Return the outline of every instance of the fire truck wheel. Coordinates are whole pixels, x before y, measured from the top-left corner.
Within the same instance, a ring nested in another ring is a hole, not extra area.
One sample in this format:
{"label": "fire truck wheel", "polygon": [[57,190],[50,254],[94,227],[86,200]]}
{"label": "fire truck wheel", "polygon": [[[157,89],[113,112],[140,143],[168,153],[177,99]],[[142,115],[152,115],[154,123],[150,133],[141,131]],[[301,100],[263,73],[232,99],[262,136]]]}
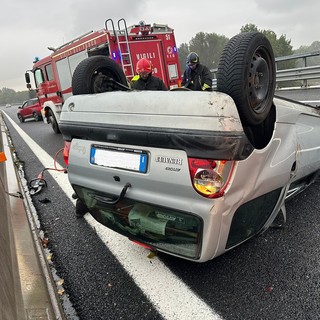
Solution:
{"label": "fire truck wheel", "polygon": [[57,134],[61,133],[60,132],[60,130],[58,124],[54,115],[52,111],[50,109],[49,111],[49,121],[51,124],[53,131]]}
{"label": "fire truck wheel", "polygon": [[276,78],[275,61],[272,47],[268,39],[262,33],[256,32],[240,33],[229,40],[223,51],[219,63],[217,75],[217,90],[225,93],[232,97],[236,104],[243,126],[255,126],[261,124],[268,116],[273,104],[273,98],[275,90]]}
{"label": "fire truck wheel", "polygon": [[104,56],[92,56],[80,62],[76,68],[73,75],[72,80],[72,85],[73,95],[99,93],[117,90],[129,90],[126,77],[122,69],[116,62],[109,58]]}

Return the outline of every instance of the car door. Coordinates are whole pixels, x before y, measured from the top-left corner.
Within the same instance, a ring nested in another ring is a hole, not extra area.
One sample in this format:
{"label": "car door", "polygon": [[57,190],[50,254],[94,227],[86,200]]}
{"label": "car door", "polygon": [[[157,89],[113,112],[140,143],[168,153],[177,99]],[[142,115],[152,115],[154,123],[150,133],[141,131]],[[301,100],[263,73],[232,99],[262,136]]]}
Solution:
{"label": "car door", "polygon": [[26,101],[21,107],[20,113],[24,119],[25,118],[28,117],[28,111],[29,113],[28,108],[28,103],[30,102]]}
{"label": "car door", "polygon": [[33,110],[34,104],[34,100],[29,100],[28,103],[26,110],[26,117],[32,117]]}
{"label": "car door", "polygon": [[39,105],[38,104],[37,100],[31,100],[30,103],[30,105],[28,109],[29,109],[29,115],[32,116],[34,112],[38,113],[38,110],[37,109]]}

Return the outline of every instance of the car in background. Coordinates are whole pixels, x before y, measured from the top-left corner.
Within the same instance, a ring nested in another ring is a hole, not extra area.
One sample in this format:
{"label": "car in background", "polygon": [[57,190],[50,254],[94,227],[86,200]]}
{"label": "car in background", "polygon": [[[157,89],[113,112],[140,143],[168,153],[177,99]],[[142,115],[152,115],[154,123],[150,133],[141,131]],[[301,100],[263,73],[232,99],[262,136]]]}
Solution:
{"label": "car in background", "polygon": [[35,98],[24,101],[23,104],[18,108],[17,115],[19,120],[22,124],[26,119],[32,118],[36,121],[38,121],[42,119],[41,110],[42,108],[40,103],[39,102],[38,98]]}

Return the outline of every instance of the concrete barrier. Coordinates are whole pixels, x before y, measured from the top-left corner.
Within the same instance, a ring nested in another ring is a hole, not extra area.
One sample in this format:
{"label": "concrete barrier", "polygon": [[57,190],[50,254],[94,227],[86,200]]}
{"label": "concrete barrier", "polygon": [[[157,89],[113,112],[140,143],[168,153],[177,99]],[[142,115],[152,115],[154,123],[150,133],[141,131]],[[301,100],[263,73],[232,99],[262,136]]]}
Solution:
{"label": "concrete barrier", "polygon": [[0,126],[1,130],[0,139],[0,320],[38,319],[65,319],[61,306],[57,296],[51,273],[48,269],[42,248],[40,243],[37,229],[33,224],[22,186],[19,179],[12,155],[9,141],[5,124],[0,112]]}

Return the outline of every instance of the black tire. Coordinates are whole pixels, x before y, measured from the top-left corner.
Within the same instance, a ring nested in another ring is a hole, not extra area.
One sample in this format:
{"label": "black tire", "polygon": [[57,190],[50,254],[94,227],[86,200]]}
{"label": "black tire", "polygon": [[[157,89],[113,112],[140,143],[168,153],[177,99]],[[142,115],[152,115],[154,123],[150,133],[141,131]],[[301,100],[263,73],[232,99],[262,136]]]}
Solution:
{"label": "black tire", "polygon": [[61,133],[60,132],[59,126],[55,117],[52,111],[50,109],[49,112],[49,121],[52,127],[53,131],[57,134]]}
{"label": "black tire", "polygon": [[40,117],[38,113],[36,112],[34,112],[33,115],[33,117],[35,121],[39,121],[40,119]]}
{"label": "black tire", "polygon": [[72,80],[72,87],[73,95],[99,93],[117,90],[124,90],[126,87],[129,91],[127,80],[124,73],[122,69],[116,62],[109,58],[104,56],[92,56],[80,62],[76,68],[73,75]]}
{"label": "black tire", "polygon": [[20,113],[19,115],[18,113],[18,118],[21,124],[22,123],[25,121],[25,120]]}
{"label": "black tire", "polygon": [[262,33],[256,32],[240,33],[229,40],[223,51],[219,63],[217,75],[217,90],[227,94],[233,98],[237,107],[243,125],[257,125],[263,122],[267,117],[272,106],[275,89],[276,79],[276,74],[275,61],[272,47],[269,41]]}

